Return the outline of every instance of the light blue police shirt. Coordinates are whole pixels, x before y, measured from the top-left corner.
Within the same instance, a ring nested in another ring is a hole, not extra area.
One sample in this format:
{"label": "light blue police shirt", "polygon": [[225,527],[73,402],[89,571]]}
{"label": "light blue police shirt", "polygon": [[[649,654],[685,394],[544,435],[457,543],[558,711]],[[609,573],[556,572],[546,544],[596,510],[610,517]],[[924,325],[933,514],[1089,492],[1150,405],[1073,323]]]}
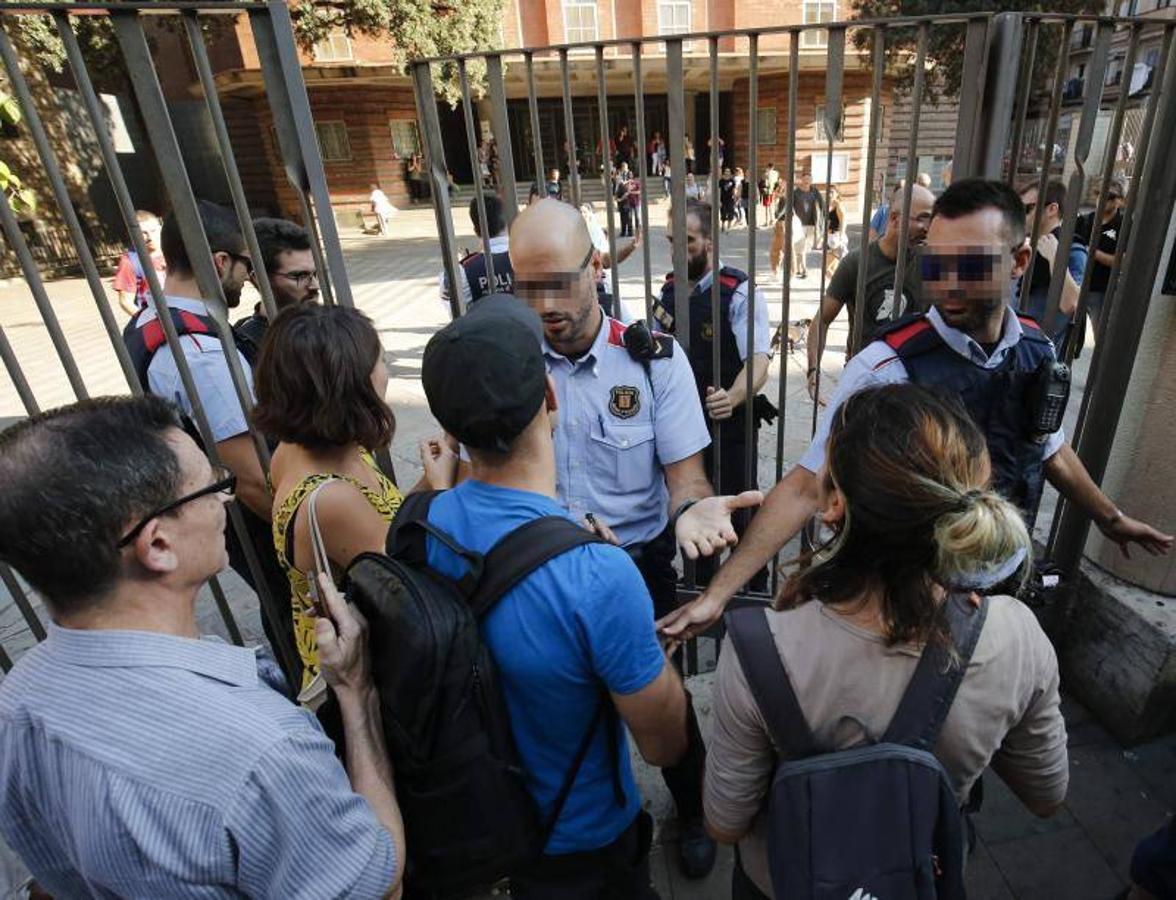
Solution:
{"label": "light blue police shirt", "polygon": [[[889,384],[901,384],[909,381],[909,375],[900,358],[885,341],[877,340],[867,345],[847,363],[835,391],[819,421],[810,446],[798,464],[813,473],[818,472],[824,462],[831,421],[840,405],[850,396],[862,390]],[[1024,334],[1019,318],[1011,308],[1006,308],[1001,337],[990,356],[970,335],[947,325],[933,306],[927,314],[927,320],[951,350],[985,369],[997,369]],[[1047,460],[1060,450],[1065,441],[1064,429],[1060,428],[1043,443],[1043,459]]]}
{"label": "light blue police shirt", "polygon": [[559,409],[555,441],[558,501],[579,521],[590,512],[615,532],[623,547],[646,542],[658,536],[667,525],[669,496],[662,468],[702,451],[711,441],[687,355],[676,342],[672,358],[651,361],[648,372],[642,362],[632,359],[622,342],[625,324],[602,315],[602,325],[589,351],[577,361],[558,354],[544,340],[543,351],[556,386]]}
{"label": "light blue police shirt", "polygon": [[47,639],[24,655],[0,685],[0,833],[48,892],[58,898],[382,897],[391,884],[397,861],[394,844],[366,801],[356,793],[315,718],[271,687],[283,679],[272,659],[216,639],[195,640],[151,632],[71,629],[50,625]]}
{"label": "light blue police shirt", "polygon": [[[247,432],[248,424],[236,393],[222,345],[217,334],[202,335],[181,335],[180,340],[196,388],[204,407],[214,439],[219,442]],[[148,385],[151,393],[176,403],[187,416],[192,417],[192,406],[181,381],[175,360],[169,348],[164,344],[155,354],[148,368]],[[207,316],[212,315],[204,300],[167,296],[170,308]],[[252,373],[249,362],[238,352],[250,396],[254,395]],[[140,328],[158,317],[155,309],[151,307],[142,313],[138,322]]]}

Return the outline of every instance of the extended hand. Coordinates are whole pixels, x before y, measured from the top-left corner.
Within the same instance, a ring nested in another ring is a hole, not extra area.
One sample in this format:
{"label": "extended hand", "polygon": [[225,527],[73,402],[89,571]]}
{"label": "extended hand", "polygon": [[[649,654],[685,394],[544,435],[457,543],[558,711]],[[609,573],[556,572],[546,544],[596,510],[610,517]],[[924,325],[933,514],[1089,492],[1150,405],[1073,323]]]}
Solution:
{"label": "extended hand", "polygon": [[442,434],[429,438],[422,438],[419,444],[420,455],[425,477],[432,490],[446,490],[452,487],[456,478],[458,456],[451,448],[448,435]]}
{"label": "extended hand", "polygon": [[1122,515],[1117,520],[1106,526],[1099,526],[1100,530],[1107,538],[1118,543],[1123,556],[1130,559],[1130,545],[1134,543],[1139,545],[1150,554],[1155,555],[1165,554],[1171,550],[1175,539],[1172,535],[1165,535],[1149,525],[1126,515]]}
{"label": "extended hand", "polygon": [[326,608],[327,615],[315,619],[315,636],[319,653],[320,669],[326,681],[338,691],[364,692],[371,687],[367,641],[367,624],[361,613],[342,598],[327,573],[319,573],[316,582],[320,605]]}
{"label": "extended hand", "polygon": [[1058,239],[1053,233],[1047,233],[1039,236],[1036,248],[1038,253],[1049,262],[1052,268],[1058,247]]}
{"label": "extended hand", "polygon": [[713,555],[728,546],[734,546],[738,540],[731,521],[732,513],[739,509],[757,506],[763,502],[763,493],[755,489],[736,495],[709,497],[699,500],[678,517],[676,528],[676,539],[686,557],[690,559]]}
{"label": "extended hand", "polygon": [[733,406],[728,394],[725,390],[711,386],[707,388],[705,402],[707,414],[714,420],[722,420],[730,418],[733,412]]}
{"label": "extended hand", "polygon": [[710,628],[723,614],[726,604],[724,599],[712,594],[705,592],[694,600],[680,607],[656,622],[656,626],[659,633],[670,647],[701,634]]}

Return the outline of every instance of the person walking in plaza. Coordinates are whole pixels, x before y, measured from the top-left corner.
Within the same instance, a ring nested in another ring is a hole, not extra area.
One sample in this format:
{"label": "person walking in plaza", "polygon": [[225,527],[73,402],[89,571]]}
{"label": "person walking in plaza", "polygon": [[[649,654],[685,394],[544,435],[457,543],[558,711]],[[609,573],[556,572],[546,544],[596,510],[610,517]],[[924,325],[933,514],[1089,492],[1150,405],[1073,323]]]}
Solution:
{"label": "person walking in plaza", "polygon": [[[897,190],[888,208],[891,221],[881,237],[866,247],[865,307],[862,346],[873,340],[878,331],[895,319],[922,309],[922,290],[916,248],[924,241],[931,218],[935,196],[922,186],[914,186],[912,193],[908,226],[908,241],[901,297],[896,308],[894,288],[900,231],[899,220],[902,213],[902,196]],[[848,311],[849,331],[845,359],[852,358],[851,348],[860,344],[855,339],[856,320],[855,302],[862,250],[856,249],[846,254],[828,284],[816,323],[815,333],[811,332],[807,345],[808,366],[806,378],[810,397],[816,399],[816,378],[829,327],[845,307]]]}
{"label": "person walking in plaza", "polygon": [[635,232],[633,226],[636,209],[640,201],[640,182],[630,170],[627,162],[623,162],[618,172],[614,196],[616,200],[621,226],[620,237],[633,237]]}
{"label": "person walking in plaza", "polygon": [[[480,621],[480,633],[496,665],[514,738],[526,775],[526,783],[545,821],[556,815],[542,857],[511,876],[511,895],[518,900],[563,900],[595,898],[614,900],[657,900],[650,882],[649,852],[653,826],[633,777],[626,730],[644,759],[654,765],[673,765],[686,751],[687,703],[680,678],[668,663],[654,633],[651,600],[636,566],[623,550],[599,540],[576,547],[545,562],[510,589]],[[431,337],[423,355],[422,380],[431,412],[469,453],[472,478],[433,498],[427,510],[428,524],[461,547],[485,555],[507,535],[544,517],[571,518],[558,499],[560,390],[546,371],[540,318],[513,297],[499,294]],[[429,567],[450,579],[459,579],[469,564],[433,535],[425,544]],[[529,237],[515,232],[515,246],[529,253]],[[594,291],[585,278],[583,294],[595,311]],[[567,225],[577,211],[560,203]],[[519,274],[533,272],[520,257]],[[561,786],[568,786],[560,807]]]}
{"label": "person walking in plaza", "polygon": [[982,428],[992,462],[994,489],[1020,508],[1028,523],[1033,521],[1046,479],[1126,554],[1133,544],[1152,554],[1168,554],[1175,538],[1125,514],[1099,489],[1065,438],[1063,428],[1044,435],[1026,429],[1025,406],[1032,376],[1056,358],[1051,342],[1032,320],[1019,317],[1011,306],[1011,284],[1025,272],[1031,252],[1026,239],[1025,208],[1016,192],[1003,182],[973,178],[956,180],[935,202],[921,262],[924,298],[932,304],[930,312],[901,319],[848,362],[807,452],[773,489],[739,545],[699,598],[660,622],[663,633],[678,641],[697,634],[718,619],[730,597],[819,511],[820,472],[829,429],[845,400],[866,387],[911,381],[927,386],[949,384]]}
{"label": "person walking in plaza", "polygon": [[735,213],[736,225],[747,226],[747,204],[749,189],[744,170],[740,167],[735,167],[733,176],[734,182]]}
{"label": "person walking in plaza", "polygon": [[[788,204],[786,183],[781,179],[776,182],[770,208],[770,215],[773,226],[773,234],[769,252],[770,280],[774,282],[779,281],[784,270],[790,273],[794,270],[794,261],[797,255],[803,252],[805,237],[803,227],[797,215]],[[788,219],[791,219],[791,247],[786,248]],[[787,248],[787,259],[784,258]]]}
{"label": "person walking in plaza", "polygon": [[42,596],[52,619],[46,639],[26,652],[0,683],[0,832],[48,895],[56,897],[385,897],[399,894],[406,843],[371,677],[365,625],[327,580],[319,584],[326,614],[314,623],[324,673],[338,701],[347,751],[342,763],[316,722],[284,697],[284,676],[266,651],[201,637],[195,606],[206,581],[226,567],[225,505],[232,501],[235,479],[227,470],[213,469],[167,401],[149,396],[88,400],[27,419],[0,435],[0,560],[14,567]]}
{"label": "person walking in plaza", "polygon": [[780,175],[773,162],[769,162],[766,167],[760,184],[761,192],[761,202],[764,207],[763,221],[765,226],[774,221],[772,211],[776,196],[777,184],[781,180]]}
{"label": "person walking in plaza", "polygon": [[[149,285],[141,262],[136,251],[129,249],[120,258],[112,283],[120,307],[129,317],[149,305],[151,301]],[[161,283],[166,272],[166,263],[160,247],[161,224],[157,215],[149,211],[138,210],[135,215],[141,231],[142,239],[151,258],[151,263]]]}
{"label": "person walking in plaza", "polygon": [[[775,763],[789,758],[769,723],[792,694],[813,737],[817,755],[884,740],[923,654],[953,639],[947,620],[958,604],[965,616],[983,615],[979,633],[932,748],[962,809],[988,762],[1028,810],[1043,818],[1056,812],[1065,800],[1069,775],[1066,728],[1060,709],[1058,663],[1052,646],[1030,609],[1011,596],[977,597],[1010,575],[1028,570],[1032,550],[1029,534],[1015,506],[988,489],[991,465],[976,425],[953,405],[909,383],[862,391],[849,398],[835,416],[817,479],[820,521],[836,535],[786,580],[772,610],[755,612],[784,668],[783,683],[761,684],[729,631],[719,655],[704,795],[708,830],[723,843],[738,843],[731,895],[734,900],[762,900],[775,896],[769,870],[768,819],[765,808]],[[812,815],[818,822],[838,813],[814,797]],[[814,842],[837,839],[815,827]],[[844,859],[844,872],[850,878],[857,860]]]}
{"label": "person walking in plaza", "polygon": [[[319,296],[318,274],[308,232],[301,225],[282,219],[260,218],[252,221],[262,258],[262,262],[278,313],[295,306],[318,302]],[[233,330],[237,347],[254,367],[270,320],[263,303],[258,302],[251,315],[234,323]],[[256,286],[258,274],[255,270],[251,280]]]}
{"label": "person walking in plaza", "polygon": [[[622,546],[636,562],[652,598],[655,614],[664,615],[677,605],[677,575],[672,564],[679,546],[690,559],[717,553],[736,539],[731,514],[759,502],[760,493],[716,497],[704,471],[702,452],[711,441],[688,359],[671,337],[649,334],[642,322],[629,327],[601,314],[595,287],[601,263],[578,213],[566,205],[542,201],[519,214],[510,229],[517,295],[542,317],[544,329],[543,351],[554,383],[559,410],[555,433],[556,489],[560,504],[607,539]],[[678,854],[686,875],[700,878],[713,867],[715,847],[703,830],[700,785],[705,752],[694,714],[689,715],[689,749],[681,762],[662,771],[675,802],[681,827]]]}
{"label": "person walking in plaza", "polygon": [[[771,334],[766,300],[758,286],[752,303],[747,274],[716,259],[711,233],[711,206],[703,203],[689,203],[686,210],[687,275],[689,280],[689,349],[687,353],[701,404],[720,434],[718,463],[719,489],[729,495],[758,490],[755,477],[748,479],[746,463],[749,447],[754,454],[758,446],[759,406],[768,400],[757,396],[769,376]],[[668,274],[654,307],[655,320],[670,324],[666,332],[676,334],[674,273]],[[714,559],[700,560],[696,572],[696,583],[705,585],[714,569]],[[717,277],[720,288],[720,321],[713,321],[712,285]],[[716,471],[713,443],[704,450],[705,472]],[[766,590],[767,572],[765,568],[752,581],[753,590]],[[735,518],[735,534],[742,535],[748,521],[745,513]],[[748,319],[754,316],[754,347],[748,345]],[[672,245],[675,240],[672,212],[667,222],[667,237]],[[750,445],[747,438],[747,415],[755,419]],[[719,371],[714,371],[714,343],[719,345]],[[752,392],[748,397],[748,375],[751,374]]]}
{"label": "person walking in plaza", "polygon": [[[308,516],[301,513],[310,494],[316,493],[317,515],[333,576],[340,580],[354,558],[363,552],[383,552],[388,525],[402,502],[401,491],[377,465],[374,454],[389,447],[395,428],[395,416],[385,400],[389,376],[378,334],[367,315],[352,307],[315,305],[294,308],[277,317],[263,345],[256,372],[257,403],[253,413],[256,426],[279,441],[271,461],[273,547],[290,584],[294,633],[303,668],[302,690],[305,700],[319,670],[314,601],[310,590],[315,570]],[[424,478],[411,490],[450,488],[454,480],[457,458],[440,438],[420,442]]]}
{"label": "person walking in plaza", "polygon": [[820,191],[813,186],[811,175],[807,172],[801,172],[793,196],[793,209],[802,223],[805,240],[804,246],[794,261],[796,277],[807,278],[807,251],[820,248],[819,236],[823,234],[824,201]]}
{"label": "person walking in plaza", "polygon": [[[1076,226],[1075,237],[1086,241],[1092,267],[1086,308],[1096,343],[1099,339],[1102,326],[1105,299],[1123,225],[1123,205],[1126,194],[1122,181],[1114,178],[1108,186],[1103,207],[1098,211],[1092,211],[1079,217]],[[1079,329],[1074,336],[1081,348],[1084,329]],[[1097,230],[1095,225],[1096,217],[1098,221]]]}
{"label": "person walking in plaza", "polygon": [[[275,556],[270,535],[271,496],[213,317],[224,318],[239,305],[245,282],[255,274],[236,216],[228,209],[200,199],[196,206],[219,280],[222,298],[204,298],[174,212],[166,217],[160,236],[168,272],[163,288],[182,351],[211,431],[217,457],[234,474],[240,511],[267,590],[274,601],[273,616],[263,615],[263,625],[272,644],[294,651],[288,582]],[[183,384],[175,357],[167,346],[154,305],[138,313],[125,327],[123,339],[144,391],[177,403],[192,435],[196,435],[192,401]],[[245,546],[235,528],[229,528],[227,538],[230,566],[254,589],[258,589]],[[252,369],[243,339],[234,334],[234,348],[243,373],[245,389],[253,399]],[[298,672],[289,673],[297,681]]]}
{"label": "person walking in plaza", "polygon": [[[1018,284],[1017,297],[1021,309],[1043,326],[1046,318],[1052,272],[1060,254],[1064,254],[1066,267],[1058,309],[1050,336],[1060,353],[1070,332],[1070,323],[1076,310],[1080,288],[1088,258],[1087,248],[1079,239],[1073,241],[1067,250],[1059,247],[1067,186],[1061,181],[1053,179],[1047,182],[1042,209],[1040,232],[1037,243],[1030,284],[1026,285]],[[1020,196],[1026,211],[1026,233],[1031,235],[1039,199],[1036,181],[1020,189]]]}

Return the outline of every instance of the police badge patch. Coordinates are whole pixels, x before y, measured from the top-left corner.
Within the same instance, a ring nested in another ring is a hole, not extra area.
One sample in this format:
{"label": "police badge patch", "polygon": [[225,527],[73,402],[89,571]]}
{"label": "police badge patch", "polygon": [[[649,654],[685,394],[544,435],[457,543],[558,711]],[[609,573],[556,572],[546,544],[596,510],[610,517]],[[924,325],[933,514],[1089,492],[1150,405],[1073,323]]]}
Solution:
{"label": "police badge patch", "polygon": [[618,418],[627,419],[636,415],[640,408],[640,402],[638,388],[631,386],[622,386],[618,385],[611,388],[610,394],[609,411]]}

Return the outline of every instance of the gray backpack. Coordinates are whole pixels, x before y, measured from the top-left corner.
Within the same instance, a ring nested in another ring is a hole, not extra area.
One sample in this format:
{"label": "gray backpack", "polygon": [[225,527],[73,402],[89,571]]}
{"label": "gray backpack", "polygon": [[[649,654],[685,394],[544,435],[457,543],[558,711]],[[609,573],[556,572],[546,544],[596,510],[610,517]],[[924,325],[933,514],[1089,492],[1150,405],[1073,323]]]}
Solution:
{"label": "gray backpack", "polygon": [[986,618],[987,597],[977,610],[964,596],[949,596],[944,606],[959,662],[955,662],[944,647],[930,646],[924,652],[893,719],[879,743],[828,753],[816,745],[781,660],[762,608],[741,608],[726,614],[727,627],[753,695],[782,757],[778,760],[767,799],[769,861],[775,900],[957,900],[966,896],[963,882],[964,840],[961,811],[947,773],[931,751],[947,715]]}

